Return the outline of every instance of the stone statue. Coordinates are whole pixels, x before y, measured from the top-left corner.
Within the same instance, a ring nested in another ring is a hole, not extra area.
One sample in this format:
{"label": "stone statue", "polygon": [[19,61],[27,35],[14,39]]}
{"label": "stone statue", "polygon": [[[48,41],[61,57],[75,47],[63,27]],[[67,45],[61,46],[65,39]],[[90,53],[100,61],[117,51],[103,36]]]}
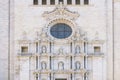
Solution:
{"label": "stone statue", "polygon": [[47,49],[46,50],[46,46],[42,46],[42,53],[46,53]]}
{"label": "stone statue", "polygon": [[76,68],[77,70],[80,69],[80,63],[78,62],[76,62]]}
{"label": "stone statue", "polygon": [[59,50],[59,54],[63,54],[63,48],[60,48]]}
{"label": "stone statue", "polygon": [[80,53],[80,47],[78,46],[76,46],[76,50],[75,51],[77,54]]}
{"label": "stone statue", "polygon": [[64,70],[64,63],[60,62],[59,65],[59,70]]}
{"label": "stone statue", "polygon": [[44,61],[42,64],[42,69],[46,69],[46,63]]}

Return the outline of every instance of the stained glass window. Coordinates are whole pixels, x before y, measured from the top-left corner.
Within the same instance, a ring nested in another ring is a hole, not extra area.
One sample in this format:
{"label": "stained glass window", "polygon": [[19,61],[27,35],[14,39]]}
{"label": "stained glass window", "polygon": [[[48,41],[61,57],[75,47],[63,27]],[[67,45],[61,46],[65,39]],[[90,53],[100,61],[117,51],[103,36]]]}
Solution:
{"label": "stained glass window", "polygon": [[65,38],[69,37],[72,33],[72,30],[70,26],[66,24],[62,23],[57,23],[59,24],[56,24],[52,27],[51,27],[50,31],[51,35],[55,37],[56,38],[62,39]]}

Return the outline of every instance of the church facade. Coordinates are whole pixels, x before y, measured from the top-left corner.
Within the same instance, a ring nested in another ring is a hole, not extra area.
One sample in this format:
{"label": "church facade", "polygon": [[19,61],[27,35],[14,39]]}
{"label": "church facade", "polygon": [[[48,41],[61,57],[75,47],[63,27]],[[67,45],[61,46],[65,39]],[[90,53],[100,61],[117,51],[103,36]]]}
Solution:
{"label": "church facade", "polygon": [[[0,62],[1,67],[4,67],[0,71],[0,80],[119,80],[119,72],[120,74],[119,67],[119,43],[120,45],[119,36],[119,24],[120,18],[119,14],[120,10],[119,9],[120,1],[118,0],[113,1],[111,0],[71,0],[9,0],[11,1],[5,0],[5,2],[0,1],[0,5],[9,4],[0,9],[2,17],[0,20],[6,23],[0,23],[0,27],[1,26],[5,25],[5,28],[1,27],[0,34],[1,41],[0,50]],[[6,54],[1,54],[4,52]]]}

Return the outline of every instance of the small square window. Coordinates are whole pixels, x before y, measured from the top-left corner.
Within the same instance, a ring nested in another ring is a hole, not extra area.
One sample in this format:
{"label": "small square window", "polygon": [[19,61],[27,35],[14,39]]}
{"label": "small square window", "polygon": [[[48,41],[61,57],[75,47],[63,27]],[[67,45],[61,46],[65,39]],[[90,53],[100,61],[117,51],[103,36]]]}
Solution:
{"label": "small square window", "polygon": [[84,0],[84,4],[87,5],[89,4],[89,0]]}
{"label": "small square window", "polygon": [[28,52],[28,47],[27,46],[23,46],[22,48],[21,46],[21,52],[26,53]]}
{"label": "small square window", "polygon": [[47,4],[46,0],[42,0],[42,5],[46,5]]}
{"label": "small square window", "polygon": [[67,4],[70,5],[72,4],[72,0],[67,0]]}
{"label": "small square window", "polygon": [[35,5],[38,5],[38,0],[33,0],[33,4]]}
{"label": "small square window", "polygon": [[50,4],[52,5],[55,5],[55,0],[50,0]]}
{"label": "small square window", "polygon": [[101,52],[101,48],[99,46],[95,46],[94,48],[94,52],[97,53]]}
{"label": "small square window", "polygon": [[76,5],[80,5],[80,0],[76,0]]}

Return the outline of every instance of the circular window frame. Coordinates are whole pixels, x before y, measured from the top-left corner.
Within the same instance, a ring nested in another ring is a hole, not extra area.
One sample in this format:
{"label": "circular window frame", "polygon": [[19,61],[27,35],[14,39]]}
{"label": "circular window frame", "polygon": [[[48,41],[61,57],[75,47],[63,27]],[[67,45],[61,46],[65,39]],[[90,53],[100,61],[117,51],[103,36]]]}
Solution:
{"label": "circular window frame", "polygon": [[[74,34],[76,30],[75,25],[76,27],[76,24],[70,20],[64,19],[54,19],[56,20],[51,20],[47,25],[48,30],[48,34],[51,38],[60,40],[71,39],[71,38]],[[72,30],[72,31],[71,35],[66,38],[61,39],[57,38],[50,34],[52,33],[50,32],[51,28],[56,24],[57,24],[61,23],[68,25]]]}
{"label": "circular window frame", "polygon": [[[58,23],[52,26],[52,27],[50,28],[50,33],[54,37],[59,39],[65,39],[68,38],[69,36],[71,36],[72,33],[72,28],[70,26],[64,23]],[[59,36],[59,33],[62,33],[62,36]],[[59,30],[61,26],[62,26],[61,30]],[[54,32],[56,32],[54,33]],[[55,34],[56,33],[56,34]]]}

